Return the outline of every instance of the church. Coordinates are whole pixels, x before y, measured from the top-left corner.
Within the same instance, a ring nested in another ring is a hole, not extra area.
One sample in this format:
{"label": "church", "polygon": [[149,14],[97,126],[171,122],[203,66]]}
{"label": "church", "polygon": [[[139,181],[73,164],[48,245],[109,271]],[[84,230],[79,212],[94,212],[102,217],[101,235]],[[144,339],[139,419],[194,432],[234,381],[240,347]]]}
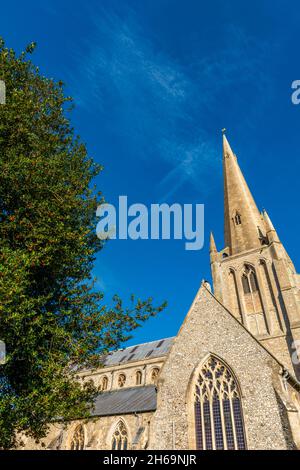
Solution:
{"label": "church", "polygon": [[223,137],[224,204],[225,214],[225,248],[218,251],[212,233],[210,241],[210,253],[213,288],[204,280],[176,336],[130,347],[112,352],[105,357],[103,368],[81,372],[81,380],[92,380],[100,388],[91,418],[67,423],[54,423],[45,439],[39,445],[29,438],[23,438],[25,449],[82,450],[197,450],[291,450],[300,449],[300,372],[297,345],[300,341],[300,278],[266,211],[259,211],[234,154],[224,134]]}

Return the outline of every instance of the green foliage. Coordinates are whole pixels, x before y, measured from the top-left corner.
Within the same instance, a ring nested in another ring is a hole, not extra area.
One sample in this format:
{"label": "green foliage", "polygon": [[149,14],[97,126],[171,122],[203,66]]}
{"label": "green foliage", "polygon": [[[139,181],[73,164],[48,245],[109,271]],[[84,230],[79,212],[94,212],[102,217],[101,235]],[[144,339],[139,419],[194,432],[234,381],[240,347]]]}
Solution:
{"label": "green foliage", "polygon": [[50,422],[57,418],[68,419],[88,416],[96,390],[90,382],[83,387],[75,377],[81,367],[99,365],[99,357],[109,349],[117,347],[130,337],[130,332],[151,316],[162,310],[165,304],[156,308],[152,306],[152,299],[136,300],[132,295],[130,307],[124,307],[120,298],[115,296],[110,307],[103,303],[103,295],[95,291],[91,274],[95,255],[102,249],[102,243],[96,236],[96,208],[103,198],[90,183],[101,170],[87,154],[86,148],[75,135],[67,116],[70,110],[71,99],[64,96],[63,85],[43,76],[26,56],[36,48],[34,42],[18,57],[12,49],[7,49],[1,39],[0,46],[0,78],[6,82],[6,105],[0,106],[0,339],[5,341],[8,355],[6,364],[0,367],[0,448],[15,447],[20,432],[24,432],[38,440],[45,436]]}

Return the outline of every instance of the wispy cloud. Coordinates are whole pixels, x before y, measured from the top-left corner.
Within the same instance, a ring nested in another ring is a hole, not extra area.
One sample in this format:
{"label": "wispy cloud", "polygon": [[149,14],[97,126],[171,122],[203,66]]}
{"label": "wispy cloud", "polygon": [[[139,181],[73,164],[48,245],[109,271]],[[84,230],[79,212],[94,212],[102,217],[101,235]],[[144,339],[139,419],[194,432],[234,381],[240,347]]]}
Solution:
{"label": "wispy cloud", "polygon": [[[188,66],[180,64],[165,53],[160,52],[155,41],[145,35],[139,26],[138,20],[132,11],[125,19],[111,12],[103,11],[92,15],[90,33],[83,51],[77,54],[78,67],[85,83],[85,91],[79,90],[76,99],[82,106],[98,106],[100,114],[108,116],[105,124],[138,151],[141,158],[145,157],[158,158],[167,163],[169,170],[158,184],[158,191],[161,199],[169,198],[185,183],[192,185],[200,191],[208,191],[209,185],[207,177],[211,168],[215,167],[220,158],[216,148],[216,129],[211,129],[208,123],[214,120],[219,123],[218,102],[231,93],[230,103],[221,125],[225,125],[239,105],[243,105],[235,92],[236,87],[250,87],[258,90],[265,85],[265,74],[259,66],[263,61],[265,53],[264,47],[247,37],[238,29],[229,26],[226,32],[226,41],[220,48],[206,56],[192,56]],[[247,108],[245,115],[249,118],[250,103],[244,103]]]}

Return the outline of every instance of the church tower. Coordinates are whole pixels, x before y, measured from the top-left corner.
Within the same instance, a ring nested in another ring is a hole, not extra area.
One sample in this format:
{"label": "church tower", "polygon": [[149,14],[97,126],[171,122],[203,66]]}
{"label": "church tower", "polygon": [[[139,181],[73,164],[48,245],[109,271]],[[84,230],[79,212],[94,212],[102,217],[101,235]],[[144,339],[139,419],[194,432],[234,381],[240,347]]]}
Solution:
{"label": "church tower", "polygon": [[225,135],[223,135],[224,208],[224,228],[225,248],[218,253],[213,235],[211,233],[210,248],[211,265],[215,295],[250,332],[285,366],[299,377],[299,368],[297,364],[296,345],[300,340],[300,277],[280,240],[276,231],[267,213],[259,211],[239,166],[237,159],[230,146]]}

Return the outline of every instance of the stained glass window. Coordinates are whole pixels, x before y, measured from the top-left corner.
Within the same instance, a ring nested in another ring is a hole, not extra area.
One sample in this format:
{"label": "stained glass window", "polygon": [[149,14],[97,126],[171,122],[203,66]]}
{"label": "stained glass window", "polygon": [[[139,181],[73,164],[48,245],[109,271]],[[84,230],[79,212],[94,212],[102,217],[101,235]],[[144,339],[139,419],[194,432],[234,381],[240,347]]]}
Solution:
{"label": "stained glass window", "polygon": [[242,412],[241,399],[239,389],[235,379],[229,368],[220,360],[211,355],[203,365],[196,381],[194,392],[195,434],[196,440],[196,448],[200,450],[217,449],[246,449],[246,444]]}

